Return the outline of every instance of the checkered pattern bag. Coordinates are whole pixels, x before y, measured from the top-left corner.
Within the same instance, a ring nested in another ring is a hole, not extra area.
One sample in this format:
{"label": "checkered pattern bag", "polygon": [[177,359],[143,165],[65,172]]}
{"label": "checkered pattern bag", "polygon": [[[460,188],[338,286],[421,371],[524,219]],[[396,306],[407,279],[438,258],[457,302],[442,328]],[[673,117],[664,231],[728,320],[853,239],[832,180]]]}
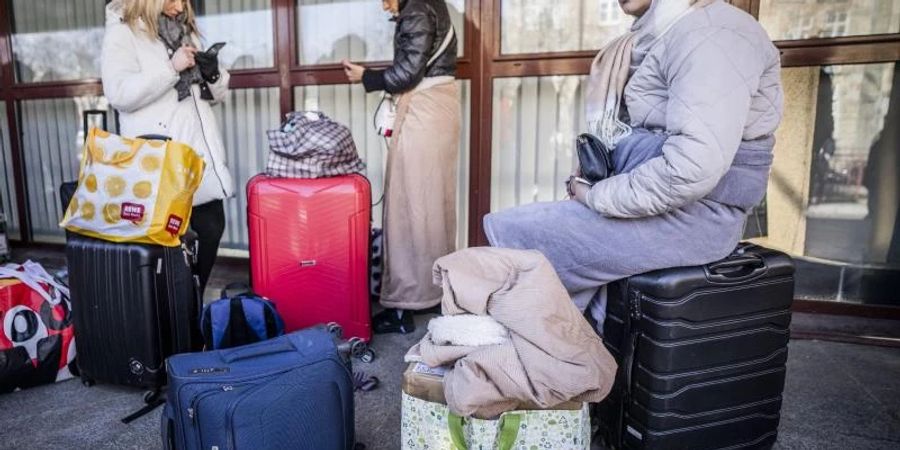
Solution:
{"label": "checkered pattern bag", "polygon": [[365,172],[366,166],[360,159],[349,129],[345,126],[334,121],[321,112],[295,112],[290,114],[280,129],[267,131],[270,148],[266,171],[268,176],[288,178],[315,178],[330,177]]}

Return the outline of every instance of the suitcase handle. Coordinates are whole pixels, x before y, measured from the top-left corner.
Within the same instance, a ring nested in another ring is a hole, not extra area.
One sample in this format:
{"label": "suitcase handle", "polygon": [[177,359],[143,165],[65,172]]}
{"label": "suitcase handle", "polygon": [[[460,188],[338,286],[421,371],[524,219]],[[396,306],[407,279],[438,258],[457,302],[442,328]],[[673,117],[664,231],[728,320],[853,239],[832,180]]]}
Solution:
{"label": "suitcase handle", "polygon": [[754,255],[743,255],[708,265],[705,269],[707,278],[710,282],[721,283],[738,283],[747,281],[758,277],[764,274],[768,268],[765,262],[761,257]]}
{"label": "suitcase handle", "polygon": [[290,352],[295,352],[297,349],[288,341],[283,339],[274,342],[270,342],[265,345],[254,346],[247,348],[240,348],[225,352],[224,351],[222,356],[225,363],[231,363],[242,360],[264,356]]}
{"label": "suitcase handle", "polygon": [[[516,413],[507,413],[502,415],[500,419],[499,432],[497,439],[497,446],[498,450],[511,450],[515,444],[518,437],[518,432],[523,419],[522,414]],[[464,423],[465,419],[451,412],[448,416],[448,426],[451,439],[456,449],[461,450],[469,450],[468,444],[465,442]]]}

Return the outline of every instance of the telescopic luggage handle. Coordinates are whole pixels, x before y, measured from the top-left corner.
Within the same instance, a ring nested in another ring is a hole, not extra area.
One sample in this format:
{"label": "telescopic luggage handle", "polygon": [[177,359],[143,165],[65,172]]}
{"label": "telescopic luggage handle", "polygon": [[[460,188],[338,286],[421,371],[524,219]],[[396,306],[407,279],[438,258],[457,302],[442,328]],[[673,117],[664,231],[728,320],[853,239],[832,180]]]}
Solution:
{"label": "telescopic luggage handle", "polygon": [[82,114],[83,124],[83,130],[85,139],[87,139],[89,128],[90,116],[99,116],[101,119],[101,126],[103,130],[108,130],[107,111],[103,110],[94,109],[84,110]]}

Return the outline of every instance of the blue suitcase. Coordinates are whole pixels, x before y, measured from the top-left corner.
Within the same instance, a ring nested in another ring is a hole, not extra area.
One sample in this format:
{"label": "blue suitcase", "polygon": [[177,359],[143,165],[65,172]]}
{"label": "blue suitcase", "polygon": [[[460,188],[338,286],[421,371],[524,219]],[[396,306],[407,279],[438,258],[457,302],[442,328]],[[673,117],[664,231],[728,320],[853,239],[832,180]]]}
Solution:
{"label": "blue suitcase", "polygon": [[167,404],[162,417],[163,447],[168,449],[243,450],[283,449],[346,450],[354,448],[354,421],[353,388],[348,360],[342,356],[332,335],[324,328],[305,330],[247,346],[210,352],[175,355],[168,360],[169,387]]}

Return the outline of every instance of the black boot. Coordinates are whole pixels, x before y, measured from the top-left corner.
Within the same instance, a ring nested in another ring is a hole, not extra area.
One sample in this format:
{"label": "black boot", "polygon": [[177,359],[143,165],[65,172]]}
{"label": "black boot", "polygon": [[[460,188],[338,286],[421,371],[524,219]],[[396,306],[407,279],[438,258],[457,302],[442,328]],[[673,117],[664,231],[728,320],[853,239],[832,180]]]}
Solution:
{"label": "black boot", "polygon": [[375,334],[384,334],[393,333],[408,334],[415,331],[415,326],[412,312],[405,310],[401,310],[389,308],[373,316],[373,330]]}

